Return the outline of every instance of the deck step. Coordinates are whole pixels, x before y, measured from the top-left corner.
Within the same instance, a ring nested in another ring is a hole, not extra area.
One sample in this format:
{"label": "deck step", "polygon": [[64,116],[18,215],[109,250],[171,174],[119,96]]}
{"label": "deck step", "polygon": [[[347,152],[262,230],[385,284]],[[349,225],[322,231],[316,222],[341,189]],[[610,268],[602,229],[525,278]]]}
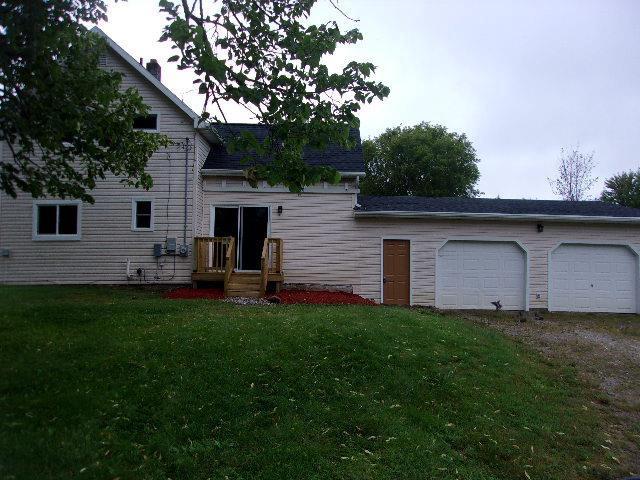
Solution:
{"label": "deck step", "polygon": [[227,292],[227,296],[250,297],[258,297],[260,296],[260,292],[258,289],[254,290],[240,289],[228,289]]}
{"label": "deck step", "polygon": [[260,280],[261,282],[260,276],[255,277],[236,277],[232,275],[229,281],[230,284],[236,284],[241,285],[245,284],[250,285],[260,284]]}
{"label": "deck step", "polygon": [[230,277],[226,290],[226,296],[252,297],[256,298],[261,296],[260,293],[261,277],[260,273],[233,272]]}
{"label": "deck step", "polygon": [[241,297],[256,298],[260,298],[261,296],[259,291],[237,291],[229,290],[226,294],[227,297]]}

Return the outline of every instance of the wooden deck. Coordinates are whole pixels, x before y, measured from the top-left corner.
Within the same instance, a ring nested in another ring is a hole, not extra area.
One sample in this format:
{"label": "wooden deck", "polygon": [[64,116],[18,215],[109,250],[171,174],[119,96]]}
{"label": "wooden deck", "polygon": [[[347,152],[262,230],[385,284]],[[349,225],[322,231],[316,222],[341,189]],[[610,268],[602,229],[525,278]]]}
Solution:
{"label": "wooden deck", "polygon": [[284,281],[283,264],[283,241],[279,238],[266,238],[264,242],[261,257],[261,272],[240,272],[236,270],[236,242],[234,237],[194,237],[195,269],[192,274],[192,281],[194,289],[198,287],[198,282],[224,282],[225,296],[237,296],[260,297],[264,296],[270,283],[278,290]]}

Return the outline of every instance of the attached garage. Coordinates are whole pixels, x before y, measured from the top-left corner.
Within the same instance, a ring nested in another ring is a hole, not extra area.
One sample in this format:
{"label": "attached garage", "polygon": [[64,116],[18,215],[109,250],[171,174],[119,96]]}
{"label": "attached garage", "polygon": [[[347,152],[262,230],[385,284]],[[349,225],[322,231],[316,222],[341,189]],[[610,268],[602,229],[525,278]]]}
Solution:
{"label": "attached garage", "polygon": [[437,252],[436,278],[436,307],[447,309],[492,309],[496,307],[490,302],[499,301],[504,310],[524,310],[526,306],[526,253],[516,242],[455,240],[446,242]]}
{"label": "attached garage", "polygon": [[638,257],[629,247],[621,245],[573,244],[566,243],[559,246],[551,253],[549,263],[549,310],[558,311],[636,313],[638,301],[637,295]]}
{"label": "attached garage", "polygon": [[410,283],[410,295],[412,305],[433,306],[444,309],[494,309],[493,302],[500,302],[504,310],[547,309],[553,311],[640,313],[640,210],[598,201],[519,200],[478,198],[387,197],[358,195],[354,213],[359,231],[358,238],[364,239],[361,246],[362,274],[358,291],[375,299],[382,298],[383,270],[375,255],[382,239],[394,235],[410,240]]}

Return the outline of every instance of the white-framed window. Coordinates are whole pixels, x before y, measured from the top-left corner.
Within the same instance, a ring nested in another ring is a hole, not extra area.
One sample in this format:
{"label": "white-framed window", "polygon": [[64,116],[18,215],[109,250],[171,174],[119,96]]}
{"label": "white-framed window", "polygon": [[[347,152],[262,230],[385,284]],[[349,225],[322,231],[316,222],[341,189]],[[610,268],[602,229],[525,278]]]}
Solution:
{"label": "white-framed window", "polygon": [[33,240],[52,240],[56,241],[75,240],[81,240],[81,215],[82,205],[80,201],[76,200],[36,200],[33,205]]}
{"label": "white-framed window", "polygon": [[159,132],[160,115],[157,113],[148,113],[148,114],[135,117],[133,124],[133,129],[138,130],[150,132]]}
{"label": "white-framed window", "polygon": [[147,197],[132,198],[132,210],[131,229],[134,231],[154,231],[154,199]]}

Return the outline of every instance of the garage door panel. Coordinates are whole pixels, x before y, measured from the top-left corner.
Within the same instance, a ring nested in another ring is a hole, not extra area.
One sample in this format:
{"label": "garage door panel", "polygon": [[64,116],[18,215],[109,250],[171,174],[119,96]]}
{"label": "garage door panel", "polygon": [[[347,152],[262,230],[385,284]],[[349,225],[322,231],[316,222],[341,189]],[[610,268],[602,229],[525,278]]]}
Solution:
{"label": "garage door panel", "polygon": [[500,270],[500,262],[498,258],[488,258],[484,260],[483,265],[483,270],[496,271]]}
{"label": "garage door panel", "polygon": [[573,272],[580,273],[585,272],[589,272],[590,268],[589,264],[583,260],[578,260],[573,266]]}
{"label": "garage door panel", "polygon": [[454,295],[448,295],[444,294],[441,298],[442,303],[445,308],[455,308],[455,306],[457,299],[457,295],[453,294]]}
{"label": "garage door panel", "polygon": [[499,285],[498,279],[496,278],[485,278],[483,284],[483,286],[485,290],[492,289],[497,289]]}
{"label": "garage door panel", "polygon": [[578,291],[586,291],[590,289],[591,288],[589,283],[587,282],[589,281],[583,280],[578,279],[574,281],[574,289]]}
{"label": "garage door panel", "polygon": [[633,282],[632,282],[628,280],[617,280],[615,284],[615,288],[621,292],[626,292],[633,293],[633,289],[634,287]]}
{"label": "garage door panel", "polygon": [[525,275],[526,265],[524,253],[514,242],[451,241],[444,245],[438,253],[438,266],[436,274],[436,305],[442,308],[471,309],[490,309],[495,308],[490,302],[500,300],[504,308],[515,310],[524,309],[525,301]]}
{"label": "garage door panel", "polygon": [[442,281],[443,285],[442,286],[447,289],[455,289],[457,286],[457,282],[456,278],[447,276],[448,277],[444,277]]}
{"label": "garage door panel", "polygon": [[462,281],[462,287],[465,288],[472,288],[470,289],[480,288],[481,284],[481,282],[479,278],[463,278]]}
{"label": "garage door panel", "polygon": [[463,297],[463,306],[466,308],[475,308],[474,306],[480,303],[480,296],[476,294],[468,295],[470,294],[464,294]]}
{"label": "garage door panel", "polygon": [[591,303],[591,299],[588,297],[580,296],[576,296],[575,299],[575,305],[579,308],[587,308],[589,307]]}
{"label": "garage door panel", "polygon": [[551,254],[549,268],[549,309],[557,311],[579,311],[631,313],[636,311],[637,299],[637,257],[626,246],[606,245],[591,245],[563,244]]}
{"label": "garage door panel", "polygon": [[481,263],[480,259],[473,259],[465,258],[463,263],[463,267],[465,270],[474,271],[479,271],[481,268]]}
{"label": "garage door panel", "polygon": [[615,268],[615,272],[618,273],[632,273],[634,270],[634,264],[626,263],[616,263]]}
{"label": "garage door panel", "polygon": [[[595,288],[596,292],[601,292],[608,295],[609,292],[615,289],[615,283],[608,279],[602,279],[596,276],[596,281]],[[620,293],[622,292],[617,292]]]}

